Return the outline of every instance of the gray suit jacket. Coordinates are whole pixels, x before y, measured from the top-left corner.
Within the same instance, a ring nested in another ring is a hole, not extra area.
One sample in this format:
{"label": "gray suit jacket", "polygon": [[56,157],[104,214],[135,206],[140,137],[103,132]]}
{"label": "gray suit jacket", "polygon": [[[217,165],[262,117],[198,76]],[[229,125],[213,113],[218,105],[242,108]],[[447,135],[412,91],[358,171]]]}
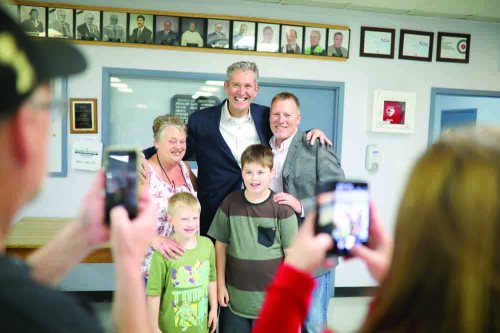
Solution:
{"label": "gray suit jacket", "polygon": [[282,177],[284,192],[289,193],[300,200],[306,215],[315,207],[315,191],[317,182],[331,181],[339,178],[344,179],[344,173],[341,167],[338,159],[330,148],[317,142],[312,146],[306,137],[305,133],[299,130],[293,138],[284,164]]}

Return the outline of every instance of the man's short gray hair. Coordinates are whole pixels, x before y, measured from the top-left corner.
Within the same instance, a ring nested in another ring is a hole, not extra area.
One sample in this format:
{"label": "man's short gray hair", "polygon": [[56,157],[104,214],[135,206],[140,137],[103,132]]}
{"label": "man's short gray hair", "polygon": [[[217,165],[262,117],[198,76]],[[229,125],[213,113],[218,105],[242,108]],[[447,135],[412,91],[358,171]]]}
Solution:
{"label": "man's short gray hair", "polygon": [[237,70],[246,71],[252,71],[255,75],[255,82],[257,83],[259,77],[259,73],[257,65],[253,62],[247,61],[240,61],[235,63],[234,63],[227,68],[226,76],[226,80],[228,83],[230,79],[233,72]]}

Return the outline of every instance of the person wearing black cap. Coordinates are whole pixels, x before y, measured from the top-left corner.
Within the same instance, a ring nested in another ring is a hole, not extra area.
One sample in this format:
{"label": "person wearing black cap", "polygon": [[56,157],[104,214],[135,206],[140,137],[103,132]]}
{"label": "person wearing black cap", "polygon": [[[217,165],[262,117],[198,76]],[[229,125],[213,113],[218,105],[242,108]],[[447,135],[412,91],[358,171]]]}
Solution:
{"label": "person wearing black cap", "polygon": [[24,34],[21,27],[8,16],[0,5],[0,153],[2,160],[0,164],[0,256],[0,313],[2,332],[93,332],[102,332],[100,325],[89,309],[67,295],[53,288],[67,271],[85,257],[99,245],[111,239],[117,279],[114,306],[114,316],[119,332],[148,332],[146,302],[140,266],[145,251],[154,234],[154,208],[147,195],[141,197],[142,212],[131,224],[123,207],[114,208],[111,213],[111,229],[104,225],[103,172],[99,173],[85,198],[78,218],[70,224],[45,247],[36,251],[24,262],[11,258],[5,254],[5,246],[12,220],[18,211],[37,194],[47,171],[47,145],[49,138],[51,94],[48,80],[60,76],[82,72],[86,66],[84,58],[76,48],[62,40],[52,39],[32,39]]}

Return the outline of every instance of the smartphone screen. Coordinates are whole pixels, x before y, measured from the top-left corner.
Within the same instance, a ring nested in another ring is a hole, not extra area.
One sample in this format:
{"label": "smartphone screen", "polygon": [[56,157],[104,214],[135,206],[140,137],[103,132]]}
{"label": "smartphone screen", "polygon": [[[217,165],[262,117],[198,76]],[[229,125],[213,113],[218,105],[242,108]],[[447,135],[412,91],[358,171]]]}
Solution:
{"label": "smartphone screen", "polygon": [[327,254],[348,255],[355,244],[367,244],[369,236],[369,217],[370,215],[368,186],[366,182],[354,181],[336,181],[322,184],[318,186],[317,193],[316,233],[322,232],[330,234],[334,242],[334,248]]}
{"label": "smartphone screen", "polygon": [[115,150],[111,149],[107,151],[105,163],[106,167],[106,223],[109,224],[110,220],[110,210],[117,205],[122,205],[128,212],[129,218],[132,219],[137,216],[138,196],[138,184],[137,173],[138,153],[134,150]]}

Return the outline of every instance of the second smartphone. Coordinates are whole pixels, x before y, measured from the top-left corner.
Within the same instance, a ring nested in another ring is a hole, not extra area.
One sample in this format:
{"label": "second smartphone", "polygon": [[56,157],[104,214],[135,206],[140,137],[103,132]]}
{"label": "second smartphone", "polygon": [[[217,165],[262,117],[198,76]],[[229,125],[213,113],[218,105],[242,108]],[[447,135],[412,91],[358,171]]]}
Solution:
{"label": "second smartphone", "polygon": [[316,233],[327,233],[331,236],[335,246],[328,253],[328,255],[349,255],[352,248],[355,244],[366,244],[369,238],[370,210],[370,201],[367,183],[362,181],[348,180],[328,182],[319,184],[317,188],[316,204],[317,210],[315,228]]}

